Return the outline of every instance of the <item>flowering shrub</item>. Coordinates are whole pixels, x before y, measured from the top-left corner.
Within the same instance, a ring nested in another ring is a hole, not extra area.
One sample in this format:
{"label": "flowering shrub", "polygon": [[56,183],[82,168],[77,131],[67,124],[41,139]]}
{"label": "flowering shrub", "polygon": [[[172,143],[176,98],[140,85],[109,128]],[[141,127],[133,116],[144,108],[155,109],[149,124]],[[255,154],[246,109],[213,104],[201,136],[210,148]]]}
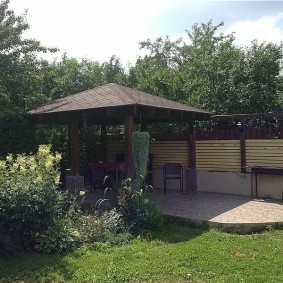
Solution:
{"label": "flowering shrub", "polygon": [[35,155],[20,155],[16,156],[8,155],[5,160],[0,161],[0,253],[11,251],[15,249],[32,249],[36,241],[36,235],[42,232],[64,216],[66,212],[68,204],[66,201],[66,196],[57,190],[60,176],[59,169],[59,164],[62,156],[58,153],[51,153],[51,145],[41,145]]}

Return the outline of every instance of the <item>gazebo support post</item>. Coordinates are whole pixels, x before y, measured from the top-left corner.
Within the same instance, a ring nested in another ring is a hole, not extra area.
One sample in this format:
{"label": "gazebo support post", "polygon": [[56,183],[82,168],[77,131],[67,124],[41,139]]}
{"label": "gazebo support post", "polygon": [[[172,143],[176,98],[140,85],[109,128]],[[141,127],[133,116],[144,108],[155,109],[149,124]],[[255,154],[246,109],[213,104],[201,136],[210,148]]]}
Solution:
{"label": "gazebo support post", "polygon": [[79,122],[76,120],[74,120],[70,122],[69,127],[69,135],[70,149],[71,175],[74,176],[78,176],[80,172],[80,143],[79,126]]}
{"label": "gazebo support post", "polygon": [[105,124],[102,124],[101,127],[101,134],[100,138],[101,148],[102,161],[107,161],[107,128]]}
{"label": "gazebo support post", "polygon": [[128,177],[132,177],[134,170],[133,165],[132,146],[132,135],[134,128],[134,119],[133,115],[129,114],[125,117],[125,152],[126,172],[126,176]]}
{"label": "gazebo support post", "polygon": [[66,176],[66,189],[75,190],[79,190],[84,188],[84,177],[80,175],[80,137],[79,128],[80,128],[78,120],[72,120],[69,124],[69,135],[70,157],[70,162],[71,176]]}
{"label": "gazebo support post", "polygon": [[194,121],[190,121],[189,124],[189,165],[190,169],[196,169],[196,149],[195,138],[194,125]]}

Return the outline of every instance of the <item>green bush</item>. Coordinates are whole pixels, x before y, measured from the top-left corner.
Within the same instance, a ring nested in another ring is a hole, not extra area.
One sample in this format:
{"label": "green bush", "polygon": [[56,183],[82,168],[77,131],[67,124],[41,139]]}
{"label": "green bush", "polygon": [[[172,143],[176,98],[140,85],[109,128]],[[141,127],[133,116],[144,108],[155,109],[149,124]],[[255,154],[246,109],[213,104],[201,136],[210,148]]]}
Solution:
{"label": "green bush", "polygon": [[35,249],[41,252],[50,254],[51,253],[59,253],[71,251],[78,247],[80,242],[80,236],[78,232],[67,223],[61,222],[48,227],[47,229],[37,236],[36,241],[37,239],[37,244],[35,245]]}
{"label": "green bush", "polygon": [[79,215],[75,221],[74,222],[74,226],[78,228],[80,239],[81,244],[87,244],[95,242],[103,241],[104,235],[104,227],[103,222],[100,217],[91,215]]}
{"label": "green bush", "polygon": [[118,195],[118,210],[122,215],[126,223],[129,228],[135,231],[140,230],[150,230],[152,231],[161,228],[163,223],[163,219],[162,215],[160,211],[154,202],[150,202],[148,196],[149,191],[153,187],[143,184],[141,188],[137,189],[134,189],[135,186],[130,177],[123,182]]}
{"label": "green bush", "polygon": [[[137,223],[147,222],[149,217],[142,216],[137,222],[137,197],[130,186],[131,180],[126,180],[124,188],[120,190],[119,205],[120,210],[113,210],[106,212],[100,216],[82,213],[78,204],[69,194],[58,191],[59,173],[59,164],[61,157],[58,153],[52,154],[50,150],[51,146],[39,146],[38,154],[32,155],[20,155],[16,156],[8,155],[5,161],[0,161],[0,254],[18,250],[35,250],[45,253],[58,253],[70,251],[82,245],[103,242],[112,245],[119,244],[127,241],[131,238],[125,220],[129,222],[131,217]],[[126,218],[127,214],[132,216]],[[144,227],[152,227],[148,225]]]}
{"label": "green bush", "polygon": [[122,214],[116,209],[114,208],[113,210],[107,211],[103,214],[101,218],[104,230],[107,233],[112,233],[116,234],[121,233],[127,230],[128,227],[127,227]]}
{"label": "green bush", "polygon": [[36,236],[44,232],[49,228],[54,226],[60,219],[64,219],[71,205],[72,201],[67,201],[67,196],[59,191],[57,188],[60,176],[59,171],[59,165],[61,158],[60,153],[52,154],[50,150],[52,146],[46,145],[41,145],[36,155],[19,155],[15,157],[11,155],[7,156],[6,160],[0,161],[0,249],[1,253],[12,251],[16,249],[33,249],[36,242]]}
{"label": "green bush", "polygon": [[142,206],[137,208],[137,220],[136,220],[138,228],[144,230],[155,231],[160,230],[163,224],[163,218],[161,213],[156,204],[152,202],[144,202]]}

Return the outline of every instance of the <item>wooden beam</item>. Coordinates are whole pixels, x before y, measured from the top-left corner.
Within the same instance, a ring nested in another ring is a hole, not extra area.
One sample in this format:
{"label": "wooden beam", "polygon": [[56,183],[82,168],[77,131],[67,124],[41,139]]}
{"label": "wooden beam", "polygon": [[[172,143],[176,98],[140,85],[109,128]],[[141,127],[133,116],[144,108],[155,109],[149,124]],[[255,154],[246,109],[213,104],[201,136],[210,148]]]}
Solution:
{"label": "wooden beam", "polygon": [[125,151],[126,171],[126,176],[128,177],[132,177],[133,173],[134,173],[132,153],[132,135],[134,128],[134,118],[132,114],[127,114],[125,118]]}
{"label": "wooden beam", "polygon": [[74,176],[79,176],[80,174],[80,139],[79,126],[79,122],[78,120],[74,120],[69,123],[69,137],[70,159],[71,165],[70,163],[71,170],[71,174]]}
{"label": "wooden beam", "polygon": [[222,120],[237,119],[241,119],[239,120],[245,119],[262,118],[275,118],[275,117],[279,118],[283,118],[283,113],[253,113],[251,114],[240,114],[222,115],[212,115],[211,118],[213,120]]}
{"label": "wooden beam", "polygon": [[196,150],[195,139],[194,124],[194,120],[190,120],[189,123],[189,165],[190,169],[196,169]]}
{"label": "wooden beam", "polygon": [[243,119],[241,120],[240,137],[240,145],[241,163],[241,173],[246,173],[246,141],[245,124],[245,120]]}
{"label": "wooden beam", "polygon": [[102,157],[103,161],[106,161],[107,159],[107,128],[105,124],[102,124],[101,127],[101,133],[100,137],[101,149]]}

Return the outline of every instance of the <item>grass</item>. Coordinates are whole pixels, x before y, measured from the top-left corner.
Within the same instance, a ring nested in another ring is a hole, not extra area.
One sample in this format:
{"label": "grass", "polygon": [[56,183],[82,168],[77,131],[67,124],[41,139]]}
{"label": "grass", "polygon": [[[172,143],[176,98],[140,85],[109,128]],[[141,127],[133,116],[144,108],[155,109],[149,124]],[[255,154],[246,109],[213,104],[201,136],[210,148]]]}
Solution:
{"label": "grass", "polygon": [[163,231],[152,235],[148,235],[134,240],[130,243],[121,246],[111,247],[106,244],[96,244],[89,248],[82,248],[65,255],[22,254],[7,258],[0,258],[0,282],[98,282],[102,283],[121,282],[227,282],[259,282],[283,282],[283,230],[272,230],[257,234],[243,236],[223,233],[216,230],[211,230],[200,227],[193,227],[179,223],[170,223],[165,225]]}

